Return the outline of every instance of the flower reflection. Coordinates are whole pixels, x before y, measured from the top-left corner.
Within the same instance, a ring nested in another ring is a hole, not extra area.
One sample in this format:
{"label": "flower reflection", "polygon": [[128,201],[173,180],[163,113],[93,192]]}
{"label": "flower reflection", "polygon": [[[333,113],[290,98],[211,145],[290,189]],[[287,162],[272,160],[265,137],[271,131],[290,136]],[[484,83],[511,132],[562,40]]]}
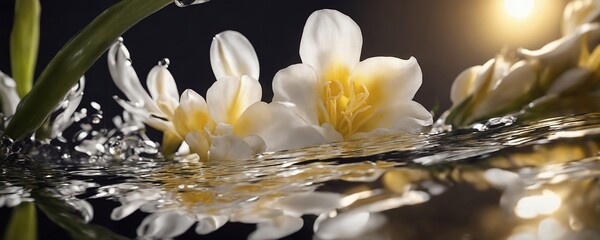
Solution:
{"label": "flower reflection", "polygon": [[541,215],[549,215],[559,209],[561,205],[561,198],[553,192],[549,190],[543,190],[542,195],[534,195],[521,198],[517,203],[514,211],[519,217],[524,218],[534,218]]}
{"label": "flower reflection", "polygon": [[23,188],[19,186],[13,186],[9,183],[8,185],[0,188],[0,207],[14,207],[20,205],[24,201],[28,202],[34,200],[29,196],[31,196],[30,191]]}
{"label": "flower reflection", "polygon": [[[180,235],[195,225],[195,232],[199,234],[208,234],[220,228],[228,222],[236,222],[257,224],[257,228],[248,239],[277,239],[294,233],[304,226],[303,214],[317,215],[319,219],[314,226],[316,234],[322,239],[362,236],[382,225],[385,220],[376,213],[403,206],[421,203],[429,199],[427,194],[409,189],[402,193],[389,192],[384,189],[363,190],[359,193],[341,193],[322,191],[317,191],[318,183],[345,178],[353,183],[372,182],[380,179],[371,177],[374,169],[384,170],[390,165],[367,163],[354,163],[339,165],[331,165],[319,163],[303,165],[291,165],[285,172],[276,167],[267,167],[257,172],[243,168],[229,168],[228,174],[214,172],[200,163],[178,163],[182,166],[165,166],[162,170],[151,174],[152,178],[161,183],[157,185],[127,183],[101,187],[96,197],[117,197],[122,206],[114,209],[111,216],[113,220],[123,219],[137,210],[150,213],[139,226],[137,232],[141,238],[171,238]],[[351,227],[353,231],[343,234],[336,229]],[[179,169],[177,175],[173,175],[174,169]],[[198,173],[196,169],[202,169],[202,174]],[[219,162],[227,165],[227,160]]]}

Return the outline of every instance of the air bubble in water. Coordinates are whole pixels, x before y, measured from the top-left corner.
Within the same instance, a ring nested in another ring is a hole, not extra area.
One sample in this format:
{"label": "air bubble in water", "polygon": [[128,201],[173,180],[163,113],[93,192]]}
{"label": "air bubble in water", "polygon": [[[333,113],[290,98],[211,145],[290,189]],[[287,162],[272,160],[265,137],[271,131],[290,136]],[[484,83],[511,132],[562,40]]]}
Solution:
{"label": "air bubble in water", "polygon": [[210,1],[208,0],[174,0],[175,4],[180,7],[186,7],[192,5],[204,3]]}

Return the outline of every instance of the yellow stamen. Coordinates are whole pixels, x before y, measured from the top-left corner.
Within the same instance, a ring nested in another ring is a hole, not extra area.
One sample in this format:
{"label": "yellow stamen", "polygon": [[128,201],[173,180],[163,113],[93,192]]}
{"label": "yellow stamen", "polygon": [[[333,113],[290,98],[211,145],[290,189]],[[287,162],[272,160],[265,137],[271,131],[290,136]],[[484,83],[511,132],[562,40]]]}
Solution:
{"label": "yellow stamen", "polygon": [[343,68],[335,68],[334,70],[325,75],[321,90],[322,102],[319,107],[319,118],[320,124],[329,123],[339,132],[345,137],[348,137],[355,133],[368,119],[371,114],[368,113],[372,106],[368,102],[370,93],[365,84],[359,82],[353,81],[349,79],[349,72]]}

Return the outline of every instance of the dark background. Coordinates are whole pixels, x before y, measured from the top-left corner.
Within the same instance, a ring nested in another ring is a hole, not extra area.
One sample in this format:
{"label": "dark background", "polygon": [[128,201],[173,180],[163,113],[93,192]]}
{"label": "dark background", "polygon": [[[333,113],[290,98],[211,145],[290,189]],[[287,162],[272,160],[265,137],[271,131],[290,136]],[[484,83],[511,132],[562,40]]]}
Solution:
{"label": "dark background", "polygon": [[[450,1],[416,0],[411,1],[369,0],[214,0],[204,4],[181,8],[171,5],[144,20],[124,34],[125,42],[131,53],[136,71],[144,83],[147,73],[161,58],[168,57],[171,61],[170,69],[176,79],[180,92],[189,87],[203,94],[214,81],[209,61],[209,48],[213,36],[221,31],[230,29],[240,31],[252,42],[258,54],[261,68],[260,80],[264,93],[263,100],[270,101],[272,94],[270,83],[274,75],[278,70],[300,61],[298,52],[300,39],[305,21],[313,11],[324,8],[336,9],[350,16],[361,26],[364,37],[362,59],[374,56],[393,56],[405,59],[415,55],[421,67],[424,77],[423,84],[415,99],[427,108],[445,110],[450,106],[449,91],[455,76],[468,67],[484,63],[504,46],[520,46],[535,49],[560,36],[560,20],[565,0],[537,0],[534,12],[529,18],[522,20],[512,19],[506,15],[500,0],[454,0]],[[118,1],[112,0],[53,0],[42,1],[41,36],[36,76],[68,39],[106,8]],[[101,104],[108,116],[118,114],[122,109],[112,100],[111,95],[121,94],[109,78],[105,55],[86,73],[87,83],[84,102],[95,101]],[[0,70],[10,75],[8,40],[12,23],[14,4],[12,0],[1,0],[0,5]]]}

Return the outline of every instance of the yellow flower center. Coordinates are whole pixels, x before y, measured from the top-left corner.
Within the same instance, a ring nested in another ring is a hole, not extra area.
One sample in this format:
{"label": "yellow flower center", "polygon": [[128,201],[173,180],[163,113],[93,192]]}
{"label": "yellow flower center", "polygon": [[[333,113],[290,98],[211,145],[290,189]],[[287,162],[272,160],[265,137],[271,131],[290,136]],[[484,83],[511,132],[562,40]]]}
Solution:
{"label": "yellow flower center", "polygon": [[368,88],[362,83],[350,80],[348,68],[338,66],[327,72],[321,82],[321,92],[322,104],[319,105],[319,124],[329,123],[340,133],[346,138],[355,133],[366,121],[370,115],[368,111],[372,108],[368,102],[370,94]]}

